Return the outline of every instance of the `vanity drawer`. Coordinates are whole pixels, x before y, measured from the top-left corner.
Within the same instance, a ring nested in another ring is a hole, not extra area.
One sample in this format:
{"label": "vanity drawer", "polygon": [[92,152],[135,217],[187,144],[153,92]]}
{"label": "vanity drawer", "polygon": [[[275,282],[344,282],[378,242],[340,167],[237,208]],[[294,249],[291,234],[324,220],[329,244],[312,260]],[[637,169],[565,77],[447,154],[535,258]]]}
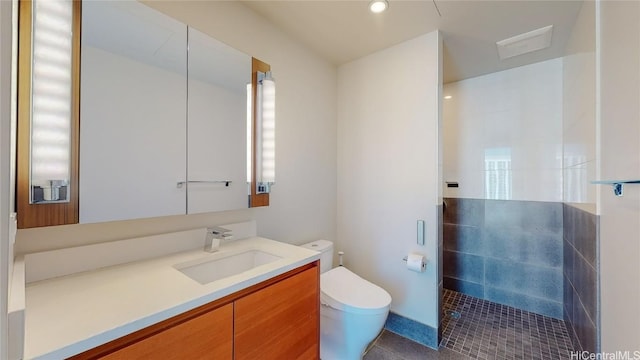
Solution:
{"label": "vanity drawer", "polygon": [[228,304],[159,333],[105,356],[101,359],[109,360],[158,359],[174,360],[210,358],[215,359],[233,359],[233,353],[232,340],[233,336],[233,304]]}

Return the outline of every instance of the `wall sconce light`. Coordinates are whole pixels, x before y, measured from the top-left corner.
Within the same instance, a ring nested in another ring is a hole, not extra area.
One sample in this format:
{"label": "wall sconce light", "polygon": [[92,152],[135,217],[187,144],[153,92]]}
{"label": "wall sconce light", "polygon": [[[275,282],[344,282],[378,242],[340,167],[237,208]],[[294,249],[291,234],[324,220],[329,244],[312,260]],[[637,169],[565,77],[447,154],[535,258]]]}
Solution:
{"label": "wall sconce light", "polygon": [[250,81],[247,85],[246,92],[247,103],[246,104],[246,145],[246,171],[248,190],[248,194],[251,195],[252,169],[252,134],[253,130],[252,115],[252,111],[253,107],[252,102],[252,85]]}
{"label": "wall sconce light", "polygon": [[257,139],[256,172],[256,193],[270,193],[270,188],[275,182],[275,83],[270,71],[257,73],[257,99],[256,103],[258,107],[256,135]]}
{"label": "wall sconce light", "polygon": [[52,202],[69,202],[71,150],[72,84],[72,33],[73,1],[33,1],[33,9],[31,94],[32,100],[31,104],[30,183],[30,204]]}

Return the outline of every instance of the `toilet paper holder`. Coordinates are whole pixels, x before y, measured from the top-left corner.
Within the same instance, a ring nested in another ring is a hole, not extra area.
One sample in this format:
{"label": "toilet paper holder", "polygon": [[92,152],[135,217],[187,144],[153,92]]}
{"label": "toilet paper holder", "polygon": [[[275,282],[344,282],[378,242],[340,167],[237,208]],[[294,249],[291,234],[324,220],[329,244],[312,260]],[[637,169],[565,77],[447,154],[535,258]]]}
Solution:
{"label": "toilet paper holder", "polygon": [[[423,262],[421,266],[424,271],[426,268],[426,262],[427,261]],[[407,262],[408,258],[406,255],[402,260],[405,262]]]}

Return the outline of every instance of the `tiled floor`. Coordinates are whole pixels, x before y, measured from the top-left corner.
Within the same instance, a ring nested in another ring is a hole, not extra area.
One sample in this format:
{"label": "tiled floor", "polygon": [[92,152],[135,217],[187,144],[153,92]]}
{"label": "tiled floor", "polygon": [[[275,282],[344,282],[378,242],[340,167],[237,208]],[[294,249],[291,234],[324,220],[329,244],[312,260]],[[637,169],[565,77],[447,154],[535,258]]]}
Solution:
{"label": "tiled floor", "polygon": [[[444,318],[443,325],[443,335],[439,352],[385,330],[365,356],[364,360],[379,360],[480,359],[510,360],[529,359],[548,359],[553,360],[570,359],[571,342],[563,322],[559,320],[479,299],[445,289],[443,303]],[[452,311],[460,314],[459,318],[449,315]]]}
{"label": "tiled floor", "polygon": [[366,360],[456,360],[471,359],[466,356],[446,348],[442,348],[438,351],[432,349],[417,343],[386,330],[384,330],[381,335],[376,341],[374,345],[366,354],[363,359]]}
{"label": "tiled floor", "polygon": [[[570,359],[571,341],[563,321],[483,300],[445,289],[443,303],[444,316],[441,346],[476,359],[548,359],[552,360],[565,359]],[[459,313],[461,317],[450,316],[451,310]]]}

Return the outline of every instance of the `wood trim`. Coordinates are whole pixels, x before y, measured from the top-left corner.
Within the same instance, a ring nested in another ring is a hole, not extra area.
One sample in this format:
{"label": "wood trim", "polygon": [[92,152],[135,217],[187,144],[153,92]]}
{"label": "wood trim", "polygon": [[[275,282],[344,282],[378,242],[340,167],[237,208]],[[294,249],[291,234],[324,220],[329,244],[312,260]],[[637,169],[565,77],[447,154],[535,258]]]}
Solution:
{"label": "wood trim", "polygon": [[288,278],[315,267],[319,273],[319,259],[317,261],[307,264],[242,290],[201,306],[153,325],[99,346],[69,358],[72,360],[88,360],[99,359],[112,353],[138,342],[146,339],[161,332],[179,325],[233,302],[243,297],[267,287]]}
{"label": "wood trim", "polygon": [[29,228],[54,225],[75,224],[79,221],[78,195],[79,159],[79,134],[80,58],[81,6],[81,1],[74,0],[73,7],[72,69],[71,140],[71,158],[70,201],[66,203],[40,204],[30,204],[30,188],[29,184],[30,170],[30,152],[31,64],[32,5],[32,0],[21,0],[19,6],[18,77],[18,91],[17,150],[16,207],[18,228]]}
{"label": "wood trim", "polygon": [[320,327],[321,319],[321,299],[320,301],[321,293],[321,282],[320,278],[321,274],[320,260],[317,260],[316,263],[317,264],[316,269],[317,273],[316,292],[318,296],[316,300],[316,306],[318,310],[316,315],[316,319],[318,326],[318,330],[316,336],[318,346],[316,355],[315,359],[320,359],[320,353],[321,331]]}
{"label": "wood trim", "polygon": [[271,70],[270,65],[252,57],[252,136],[252,176],[250,190],[249,207],[256,207],[269,206],[269,194],[256,194],[257,175],[256,172],[257,163],[257,105],[256,101],[257,97],[257,71],[266,72]]}

